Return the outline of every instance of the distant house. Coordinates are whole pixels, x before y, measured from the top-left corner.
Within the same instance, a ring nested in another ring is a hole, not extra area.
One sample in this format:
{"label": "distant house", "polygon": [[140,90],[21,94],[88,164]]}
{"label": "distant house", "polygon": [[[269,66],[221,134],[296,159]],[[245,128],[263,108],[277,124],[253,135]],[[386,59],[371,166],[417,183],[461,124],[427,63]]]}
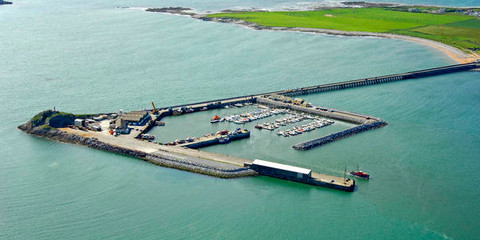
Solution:
{"label": "distant house", "polygon": [[[74,122],[74,126],[80,127],[84,127],[85,125],[85,120],[83,119],[75,119]],[[0,0],[1,1],[3,0]]]}

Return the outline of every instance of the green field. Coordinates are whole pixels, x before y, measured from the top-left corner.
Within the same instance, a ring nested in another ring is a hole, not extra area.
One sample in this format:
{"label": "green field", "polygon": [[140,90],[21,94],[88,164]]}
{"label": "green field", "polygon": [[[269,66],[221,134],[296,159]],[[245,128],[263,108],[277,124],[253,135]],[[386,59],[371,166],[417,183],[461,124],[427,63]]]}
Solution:
{"label": "green field", "polygon": [[480,20],[474,17],[453,13],[438,14],[405,12],[392,9],[374,8],[343,8],[336,9],[313,11],[281,12],[240,12],[211,14],[206,17],[241,19],[264,26],[277,27],[290,27],[313,28],[329,29],[347,31],[375,32],[376,33],[392,33],[425,38],[437,41],[460,48],[465,51],[473,51],[480,52]]}

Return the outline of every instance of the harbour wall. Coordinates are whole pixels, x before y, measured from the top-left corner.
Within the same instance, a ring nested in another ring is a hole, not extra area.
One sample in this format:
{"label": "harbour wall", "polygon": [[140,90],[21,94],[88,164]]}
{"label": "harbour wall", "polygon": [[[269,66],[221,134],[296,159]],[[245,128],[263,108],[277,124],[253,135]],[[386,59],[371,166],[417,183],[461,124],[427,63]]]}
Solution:
{"label": "harbour wall", "polygon": [[21,130],[32,135],[45,138],[56,141],[86,146],[92,148],[115,153],[127,156],[138,158],[157,165],[207,175],[222,178],[234,178],[259,175],[258,173],[248,168],[228,168],[223,169],[218,167],[213,167],[196,163],[184,161],[179,158],[172,157],[172,154],[150,153],[146,153],[142,151],[133,150],[108,144],[95,138],[85,137],[78,135],[69,133],[53,128],[41,128],[37,127],[33,128],[29,128],[25,124],[18,127]]}
{"label": "harbour wall", "polygon": [[342,138],[357,134],[365,131],[385,126],[388,123],[381,121],[377,121],[347,129],[342,131],[336,132],[326,136],[317,139],[311,140],[293,145],[292,148],[299,150],[307,150],[324,145],[325,144],[333,142]]}

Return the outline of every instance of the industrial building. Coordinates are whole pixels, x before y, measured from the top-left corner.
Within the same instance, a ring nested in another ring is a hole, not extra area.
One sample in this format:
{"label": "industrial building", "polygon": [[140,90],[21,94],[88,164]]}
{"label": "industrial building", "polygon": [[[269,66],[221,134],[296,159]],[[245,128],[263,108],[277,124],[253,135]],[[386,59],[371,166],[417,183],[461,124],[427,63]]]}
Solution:
{"label": "industrial building", "polygon": [[127,125],[142,126],[146,124],[151,118],[147,111],[142,111],[144,110],[140,111],[134,111],[127,113],[123,114],[121,117],[121,119],[125,121]]}
{"label": "industrial building", "polygon": [[299,181],[303,182],[311,179],[312,170],[298,167],[271,162],[257,159],[255,159],[251,164],[250,168],[258,172],[263,175],[271,176],[279,178],[288,179],[294,181]]}

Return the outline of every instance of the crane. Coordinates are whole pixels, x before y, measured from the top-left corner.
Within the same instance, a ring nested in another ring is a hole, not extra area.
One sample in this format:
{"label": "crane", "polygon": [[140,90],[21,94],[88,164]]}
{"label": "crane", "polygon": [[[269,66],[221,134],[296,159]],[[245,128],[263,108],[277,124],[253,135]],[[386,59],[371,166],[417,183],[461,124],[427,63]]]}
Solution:
{"label": "crane", "polygon": [[153,101],[151,103],[153,107],[153,111],[152,112],[153,114],[157,114],[158,112],[158,110],[155,105]]}

